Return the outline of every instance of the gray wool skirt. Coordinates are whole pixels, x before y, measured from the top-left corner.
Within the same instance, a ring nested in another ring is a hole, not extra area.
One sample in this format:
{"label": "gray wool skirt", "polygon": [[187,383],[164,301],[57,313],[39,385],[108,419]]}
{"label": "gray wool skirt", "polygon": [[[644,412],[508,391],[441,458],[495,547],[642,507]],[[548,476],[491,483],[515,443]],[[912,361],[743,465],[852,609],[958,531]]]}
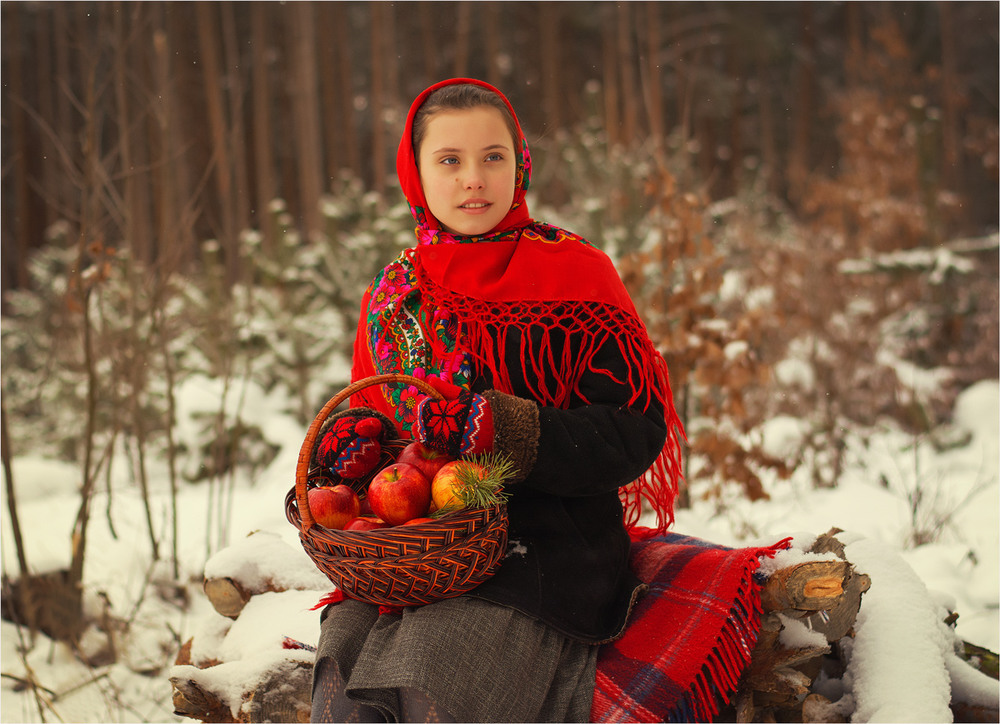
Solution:
{"label": "gray wool skirt", "polygon": [[[389,721],[400,721],[399,688],[419,689],[459,722],[589,722],[599,647],[571,639],[541,622],[512,609],[462,595],[420,607],[405,607],[400,615],[379,615],[379,607],[348,599],[326,610],[317,651],[317,672],[321,659],[328,658],[336,663],[350,699],[378,708]],[[314,691],[322,684],[314,681]]]}

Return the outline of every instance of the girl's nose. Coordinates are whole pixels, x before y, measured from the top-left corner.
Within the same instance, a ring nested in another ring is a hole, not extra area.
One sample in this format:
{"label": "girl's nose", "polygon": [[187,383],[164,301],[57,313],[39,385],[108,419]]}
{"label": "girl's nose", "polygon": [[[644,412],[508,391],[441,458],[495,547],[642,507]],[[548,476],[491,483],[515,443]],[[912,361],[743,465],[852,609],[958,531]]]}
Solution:
{"label": "girl's nose", "polygon": [[470,190],[482,188],[484,186],[483,175],[480,169],[474,167],[468,169],[462,180],[463,186],[466,189]]}

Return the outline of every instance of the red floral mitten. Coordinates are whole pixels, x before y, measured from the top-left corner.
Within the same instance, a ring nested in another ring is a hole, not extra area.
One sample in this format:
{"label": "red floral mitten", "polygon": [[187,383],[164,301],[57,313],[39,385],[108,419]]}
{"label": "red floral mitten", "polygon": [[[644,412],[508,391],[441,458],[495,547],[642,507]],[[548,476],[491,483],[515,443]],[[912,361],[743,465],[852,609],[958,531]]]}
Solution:
{"label": "red floral mitten", "polygon": [[355,480],[363,477],[374,469],[379,462],[385,437],[384,423],[377,417],[359,412],[359,415],[346,415],[338,417],[323,434],[316,451],[316,463],[336,476],[345,480]]}
{"label": "red floral mitten", "polygon": [[492,410],[486,397],[466,390],[459,390],[456,397],[437,400],[426,398],[420,402],[417,408],[416,422],[413,429],[414,436],[426,446],[455,458],[461,455],[487,452],[493,449],[494,431]]}

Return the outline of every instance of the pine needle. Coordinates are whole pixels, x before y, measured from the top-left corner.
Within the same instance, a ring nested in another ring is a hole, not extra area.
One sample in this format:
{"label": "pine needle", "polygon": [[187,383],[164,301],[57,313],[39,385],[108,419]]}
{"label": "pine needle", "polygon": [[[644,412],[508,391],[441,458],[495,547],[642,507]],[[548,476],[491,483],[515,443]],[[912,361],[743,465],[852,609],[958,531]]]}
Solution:
{"label": "pine needle", "polygon": [[503,484],[517,474],[513,464],[507,456],[495,453],[487,453],[479,455],[471,455],[460,459],[470,464],[459,464],[454,471],[458,482],[454,492],[459,502],[449,504],[435,512],[432,517],[439,518],[461,509],[470,508],[485,508],[506,503],[509,496],[503,492]]}

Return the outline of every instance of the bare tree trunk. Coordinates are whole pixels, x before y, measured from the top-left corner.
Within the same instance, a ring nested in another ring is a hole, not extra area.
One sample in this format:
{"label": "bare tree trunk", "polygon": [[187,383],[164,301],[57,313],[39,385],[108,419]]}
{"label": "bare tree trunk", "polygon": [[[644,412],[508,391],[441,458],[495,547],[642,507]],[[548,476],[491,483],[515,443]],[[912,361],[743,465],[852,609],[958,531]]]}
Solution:
{"label": "bare tree trunk", "polygon": [[794,200],[799,197],[809,172],[810,140],[813,117],[815,78],[816,39],[815,30],[812,23],[813,8],[810,2],[800,2],[799,6],[800,28],[800,46],[797,54],[795,88],[792,122],[792,136],[787,175],[790,195]]}
{"label": "bare tree trunk", "polygon": [[[148,217],[139,186],[140,176],[134,154],[133,131],[136,122],[129,101],[130,74],[138,71],[132,64],[135,60],[128,51],[132,44],[127,29],[136,27],[137,16],[142,6],[124,4],[119,1],[114,4],[112,11],[116,42],[114,48],[115,58],[114,62],[119,152],[121,161],[121,173],[125,208],[123,234],[135,260],[147,265],[152,261],[152,252],[149,244]],[[125,13],[129,13],[133,16],[126,22]]]}
{"label": "bare tree trunk", "polygon": [[662,83],[663,85],[661,62],[662,30],[661,15],[662,9],[660,3],[650,2],[645,4],[646,46],[645,81],[643,85],[645,89],[644,95],[648,111],[650,135],[657,150],[662,150],[665,139],[665,127]]}
{"label": "bare tree trunk", "polygon": [[431,2],[420,2],[419,6],[421,35],[421,45],[424,64],[424,71],[429,83],[437,80],[438,73],[437,66],[439,54],[438,43],[436,39],[435,19],[435,8]]}
{"label": "bare tree trunk", "polygon": [[27,576],[29,572],[17,509],[17,500],[15,492],[12,464],[13,453],[11,449],[8,426],[6,407],[0,397],[0,443],[2,460],[5,478],[5,485],[8,509],[20,573],[22,577]]}
{"label": "bare tree trunk", "polygon": [[381,3],[372,3],[371,8],[371,94],[370,107],[372,131],[372,157],[373,189],[381,195],[386,187],[386,143],[383,119],[384,113],[384,101],[385,53],[383,49],[385,40],[385,6]]}
{"label": "bare tree trunk", "polygon": [[546,0],[538,4],[538,18],[540,42],[540,54],[544,110],[545,108],[544,127],[547,133],[561,128],[561,110],[562,90],[559,68],[559,38],[560,4]]}
{"label": "bare tree trunk", "polygon": [[55,139],[56,130],[55,125],[56,118],[54,94],[59,93],[58,84],[50,80],[57,78],[53,64],[54,57],[52,27],[51,20],[54,13],[42,10],[35,15],[38,48],[35,55],[38,78],[49,79],[50,82],[38,84],[38,114],[51,129],[51,134],[43,134],[39,142],[40,155],[42,159],[41,178],[41,186],[45,189],[46,201],[43,206],[42,222],[47,227],[57,219],[59,196],[57,190],[66,176],[58,166],[55,160],[59,157]]}
{"label": "bare tree trunk", "polygon": [[220,3],[222,38],[228,83],[229,114],[230,124],[229,141],[231,150],[234,196],[229,200],[234,218],[234,234],[239,234],[240,230],[250,226],[250,202],[248,184],[247,148],[243,108],[246,96],[239,44],[234,13],[235,3]]}
{"label": "bare tree trunk", "polygon": [[943,159],[941,180],[944,187],[962,193],[962,175],[959,171],[960,147],[961,141],[959,115],[960,90],[956,67],[955,38],[953,18],[953,9],[948,2],[937,2],[940,18],[941,54],[941,91],[943,102],[942,127],[942,143]]}
{"label": "bare tree trunk", "polygon": [[[322,143],[327,152],[325,168],[326,178],[325,189],[336,178],[341,168],[345,166],[344,160],[345,156],[341,143],[340,114],[338,105],[337,70],[337,50],[333,42],[319,42],[320,71],[318,75],[321,92],[321,113]],[[324,3],[317,6],[317,24],[320,38],[334,38],[336,33],[335,20],[333,15],[334,3]]]}
{"label": "bare tree trunk", "polygon": [[471,4],[468,0],[459,0],[455,6],[456,15],[453,48],[454,48],[453,71],[453,77],[464,77],[468,75],[468,64],[471,29],[471,15],[472,11]]}
{"label": "bare tree trunk", "polygon": [[[9,120],[11,131],[11,145],[14,150],[12,157],[15,205],[14,242],[15,253],[14,282],[19,287],[27,287],[29,280],[27,262],[30,251],[29,242],[31,235],[31,217],[29,160],[26,154],[31,145],[28,138],[27,117],[22,105],[24,101],[24,70],[19,52],[9,53],[9,67],[7,75],[10,84],[8,97],[14,101],[5,108],[4,114]],[[21,23],[22,8],[16,4],[4,4],[4,20],[5,42],[11,47],[17,47],[22,32]]]}
{"label": "bare tree trunk", "polygon": [[501,87],[503,75],[500,65],[501,48],[500,41],[502,37],[499,3],[488,0],[481,5],[484,13],[484,22],[482,26],[486,29],[484,43],[487,59],[487,82],[497,87]]}
{"label": "bare tree trunk", "polygon": [[315,65],[316,54],[314,5],[305,2],[295,4],[289,8],[293,13],[293,23],[290,44],[294,51],[295,84],[293,105],[295,122],[295,139],[299,171],[300,211],[307,234],[312,235],[320,230],[319,198],[322,192],[323,156],[320,137],[319,114]]}
{"label": "bare tree trunk", "polygon": [[631,4],[624,2],[617,4],[617,39],[619,70],[621,79],[620,87],[622,96],[622,136],[626,144],[632,143],[636,138],[638,127],[638,99],[637,86],[632,62],[634,58],[634,49],[632,41]]}
{"label": "bare tree trunk", "polygon": [[619,108],[619,85],[618,60],[615,26],[615,7],[611,4],[607,4],[601,7],[602,19],[602,53],[604,101],[604,124],[609,146],[614,146],[621,142],[621,132]]}
{"label": "bare tree trunk", "polygon": [[333,3],[338,52],[337,68],[339,73],[340,101],[339,105],[343,143],[346,150],[346,167],[350,169],[356,177],[361,178],[364,173],[354,101],[353,66],[347,15],[343,3]]}
{"label": "bare tree trunk", "polygon": [[196,17],[199,51],[211,139],[211,152],[221,223],[217,233],[219,243],[224,251],[227,274],[230,282],[239,277],[236,272],[239,261],[237,257],[236,228],[232,202],[233,188],[229,133],[225,116],[219,61],[216,48],[218,34],[214,14],[219,6],[206,0],[199,0],[196,4]]}
{"label": "bare tree trunk", "polygon": [[846,15],[847,54],[845,60],[845,84],[848,88],[855,84],[858,79],[858,74],[864,62],[862,54],[864,50],[862,19],[861,14],[863,5],[855,3],[846,3],[844,7]]}
{"label": "bare tree trunk", "polygon": [[268,3],[254,3],[250,5],[253,59],[252,64],[252,77],[254,162],[256,189],[256,208],[255,212],[257,227],[263,234],[263,249],[266,256],[273,252],[275,244],[275,229],[270,217],[269,205],[277,197],[277,184],[275,178],[275,163],[273,154],[271,112],[273,101],[271,90],[269,61],[270,53],[270,30],[268,19],[271,7]]}
{"label": "bare tree trunk", "polygon": [[723,181],[729,185],[724,192],[728,195],[734,193],[739,190],[743,157],[743,141],[742,126],[745,85],[745,73],[741,63],[740,51],[735,45],[736,40],[729,34],[729,41],[726,48],[727,70],[727,75],[733,84],[731,107],[733,111],[729,114],[728,125],[729,129],[728,150],[729,154],[725,162],[728,172]]}
{"label": "bare tree trunk", "polygon": [[[760,82],[757,101],[760,129],[760,142],[761,164],[766,180],[766,187],[769,192],[779,193],[778,155],[776,147],[775,124],[772,106],[771,89],[772,85],[767,72],[768,65],[763,44],[757,43],[755,47],[755,56],[756,74]],[[755,5],[752,10],[755,24],[762,27],[763,23],[759,7]]]}

